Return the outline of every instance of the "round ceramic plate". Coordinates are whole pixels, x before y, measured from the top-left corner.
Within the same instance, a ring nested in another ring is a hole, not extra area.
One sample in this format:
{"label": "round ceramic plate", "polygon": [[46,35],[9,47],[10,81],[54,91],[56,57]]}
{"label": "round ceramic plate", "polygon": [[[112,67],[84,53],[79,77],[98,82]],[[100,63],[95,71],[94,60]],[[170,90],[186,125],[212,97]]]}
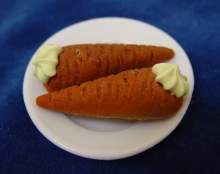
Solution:
{"label": "round ceramic plate", "polygon": [[104,159],[106,160],[124,158],[142,152],[158,143],[171,133],[181,121],[189,105],[194,87],[194,78],[192,68],[189,60],[186,54],[179,44],[170,36],[154,26],[135,20],[123,18],[99,18],[78,23],[65,28],[51,36],[51,37],[43,43],[50,43],[62,45],[85,43],[104,43],[102,42],[121,43],[148,44],[164,46],[172,48],[175,52],[175,57],[170,62],[178,64],[183,74],[185,74],[188,78],[190,89],[180,110],[175,116],[167,120],[146,122],[109,120],[93,119],[77,117],[70,117],[60,113],[42,109],[35,104],[36,97],[42,94],[47,93],[41,82],[34,77],[32,73],[31,63],[29,63],[25,74],[23,86],[23,95],[25,104],[28,112],[33,122],[42,134],[53,143],[59,147],[71,153],[90,158],[97,159]]}

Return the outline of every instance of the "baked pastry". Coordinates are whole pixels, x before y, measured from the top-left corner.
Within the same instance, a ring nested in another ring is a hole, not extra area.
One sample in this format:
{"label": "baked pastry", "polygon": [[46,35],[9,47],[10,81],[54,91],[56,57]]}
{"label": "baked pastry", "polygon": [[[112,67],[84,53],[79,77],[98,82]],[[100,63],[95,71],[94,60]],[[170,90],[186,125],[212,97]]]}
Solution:
{"label": "baked pastry", "polygon": [[181,74],[177,65],[165,63],[161,63],[149,68],[136,69],[124,71],[115,75],[111,75],[107,77],[100,78],[93,81],[89,81],[84,83],[79,86],[73,86],[54,92],[50,92],[47,94],[37,97],[36,102],[39,106],[56,111],[57,111],[72,115],[77,115],[89,117],[106,118],[112,118],[132,120],[146,120],[165,119],[175,114],[180,108],[183,102],[183,96],[188,92],[188,85],[186,77]]}
{"label": "baked pastry", "polygon": [[173,50],[165,47],[151,46],[144,45],[122,44],[88,44],[72,45],[68,46],[60,47],[56,45],[50,45],[46,44],[39,50],[33,61],[34,67],[35,65],[34,73],[45,85],[48,91],[52,92],[58,90],[74,85],[78,85],[84,82],[106,76],[111,74],[115,74],[125,70],[136,68],[147,67],[153,66],[154,64],[166,61],[170,59],[174,56]]}

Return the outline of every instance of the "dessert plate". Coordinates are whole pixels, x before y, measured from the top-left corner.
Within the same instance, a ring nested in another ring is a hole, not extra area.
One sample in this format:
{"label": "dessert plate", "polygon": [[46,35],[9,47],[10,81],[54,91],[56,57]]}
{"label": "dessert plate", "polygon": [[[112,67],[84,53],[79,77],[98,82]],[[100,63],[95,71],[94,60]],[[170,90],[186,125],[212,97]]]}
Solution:
{"label": "dessert plate", "polygon": [[163,31],[149,24],[132,19],[122,18],[98,18],[77,23],[63,29],[50,37],[43,43],[52,43],[62,45],[85,43],[107,43],[120,43],[149,44],[164,46],[174,49],[175,53],[175,57],[171,62],[179,65],[182,73],[186,75],[188,78],[190,88],[188,94],[185,99],[184,103],[178,113],[173,117],[167,120],[143,122],[131,121],[106,120],[76,117],[70,117],[58,112],[54,112],[40,108],[35,103],[36,97],[47,92],[41,82],[33,76],[31,61],[35,54],[30,60],[24,77],[23,88],[23,94],[25,105],[31,119],[40,132],[50,141],[59,147],[71,153],[88,158],[110,160],[128,157],[144,151],[155,145],[165,138],[175,129],[182,119],[190,103],[194,85],[194,77],[191,64],[186,54],[179,44],[170,36]]}

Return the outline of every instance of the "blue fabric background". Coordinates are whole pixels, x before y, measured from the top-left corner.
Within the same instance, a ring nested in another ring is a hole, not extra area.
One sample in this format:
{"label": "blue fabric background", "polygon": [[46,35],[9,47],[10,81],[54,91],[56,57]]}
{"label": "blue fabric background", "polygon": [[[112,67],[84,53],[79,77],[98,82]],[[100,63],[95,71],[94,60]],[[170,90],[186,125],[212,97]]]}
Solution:
{"label": "blue fabric background", "polygon": [[[194,0],[182,1],[172,0],[168,1],[156,0],[87,0],[69,0],[64,1],[36,0],[20,0],[16,1],[8,0],[0,0],[0,73],[1,77],[0,100],[0,174],[13,173],[13,174],[22,173],[73,173],[77,174],[81,173],[93,173],[97,174],[102,173],[111,174],[124,173],[128,174],[139,173],[155,173],[153,174],[166,173],[184,174],[189,173],[220,173],[220,70],[220,4],[218,0]],[[55,32],[70,24],[87,19],[105,16],[117,16],[128,17],[148,22],[163,29],[175,38],[183,47],[189,56],[193,66],[195,75],[195,89],[192,101],[189,109],[183,120],[176,130],[165,140],[151,149],[140,154],[126,159],[111,161],[101,161],[82,158],[68,153],[58,148],[52,144],[40,134],[31,121],[26,111],[22,97],[22,85],[25,69],[30,58],[37,48],[44,40]]]}

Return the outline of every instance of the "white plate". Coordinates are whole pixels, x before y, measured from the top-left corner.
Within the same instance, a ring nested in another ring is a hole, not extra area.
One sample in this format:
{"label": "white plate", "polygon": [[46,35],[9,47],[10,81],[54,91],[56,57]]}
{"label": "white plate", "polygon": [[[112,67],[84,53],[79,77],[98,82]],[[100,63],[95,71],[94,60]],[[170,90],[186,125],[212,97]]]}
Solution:
{"label": "white plate", "polygon": [[153,146],[158,143],[170,134],[176,127],[182,119],[189,105],[194,87],[194,78],[192,68],[188,58],[186,54],[179,44],[170,36],[154,26],[135,20],[123,18],[101,18],[84,21],[70,26],[61,30],[53,35],[44,42],[62,45],[85,43],[110,42],[118,42],[150,44],[165,46],[172,48],[175,52],[175,57],[171,62],[180,65],[181,71],[188,77],[189,81],[190,89],[185,101],[181,109],[174,117],[167,120],[151,122],[133,122],[110,120],[102,120],[74,117],[68,117],[63,114],[46,110],[39,107],[35,104],[36,97],[42,94],[47,93],[41,82],[36,79],[32,74],[31,69],[31,64],[29,63],[25,74],[23,86],[23,95],[25,104],[28,112],[33,122],[42,134],[53,143],[59,147],[71,153],[90,158],[97,159],[104,159],[106,160],[124,158],[141,152]]}

